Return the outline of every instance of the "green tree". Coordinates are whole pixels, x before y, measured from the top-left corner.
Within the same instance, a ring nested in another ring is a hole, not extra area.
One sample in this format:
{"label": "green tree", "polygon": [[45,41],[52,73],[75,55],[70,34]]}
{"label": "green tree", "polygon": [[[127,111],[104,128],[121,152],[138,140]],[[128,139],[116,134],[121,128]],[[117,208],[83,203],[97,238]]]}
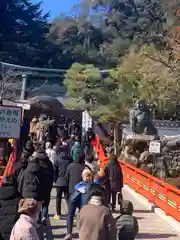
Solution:
{"label": "green tree", "polygon": [[48,51],[49,47],[49,43],[46,39],[46,36],[49,30],[48,19],[48,14],[43,14],[41,8],[41,3],[34,4],[29,0],[2,0],[0,10],[0,19],[1,23],[0,30],[0,57],[1,61],[4,61],[17,64],[35,66],[42,67],[47,66],[52,54]]}
{"label": "green tree", "polygon": [[139,52],[133,52],[125,57],[121,63],[121,65],[116,68],[115,80],[118,84],[118,88],[122,89],[123,86],[125,92],[128,92],[132,100],[131,104],[138,99],[145,99],[155,105],[158,112],[162,114],[166,111],[169,112],[174,112],[177,104],[180,100],[179,87],[180,87],[178,70],[177,65],[168,63],[168,55],[165,55],[165,51],[159,51],[152,45],[148,46],[144,45]]}
{"label": "green tree", "polygon": [[92,65],[88,64],[87,65],[83,65],[78,63],[74,63],[65,76],[64,84],[67,89],[67,90],[69,97],[73,98],[74,102],[74,106],[75,108],[79,108],[80,104],[82,109],[88,109],[93,112],[95,110],[103,103],[106,104],[107,98],[104,94],[103,88],[105,90],[105,86],[103,81],[102,80],[100,70]]}

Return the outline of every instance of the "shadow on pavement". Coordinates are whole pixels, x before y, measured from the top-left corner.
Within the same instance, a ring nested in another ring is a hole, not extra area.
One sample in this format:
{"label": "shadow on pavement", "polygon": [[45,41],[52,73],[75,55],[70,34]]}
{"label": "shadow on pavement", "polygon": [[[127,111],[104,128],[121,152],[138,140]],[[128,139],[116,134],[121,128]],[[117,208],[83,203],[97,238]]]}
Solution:
{"label": "shadow on pavement", "polygon": [[163,239],[173,237],[177,237],[177,235],[173,234],[167,234],[163,233],[165,234],[161,233],[157,234],[151,233],[139,233],[136,238],[137,239],[161,239],[161,238]]}
{"label": "shadow on pavement", "polygon": [[146,218],[143,217],[136,217],[137,220],[142,220]]}
{"label": "shadow on pavement", "polygon": [[[53,239],[62,239],[67,235],[64,233],[62,234],[55,234],[53,235]],[[73,234],[73,239],[78,239],[79,237],[77,233]]]}
{"label": "shadow on pavement", "polygon": [[153,211],[147,210],[136,210],[136,209],[132,212],[135,213],[151,213]]}
{"label": "shadow on pavement", "polygon": [[37,230],[38,235],[40,240],[45,240],[43,239],[52,240],[53,238],[52,227],[51,227],[49,219],[48,218],[47,225],[48,226],[40,226]]}

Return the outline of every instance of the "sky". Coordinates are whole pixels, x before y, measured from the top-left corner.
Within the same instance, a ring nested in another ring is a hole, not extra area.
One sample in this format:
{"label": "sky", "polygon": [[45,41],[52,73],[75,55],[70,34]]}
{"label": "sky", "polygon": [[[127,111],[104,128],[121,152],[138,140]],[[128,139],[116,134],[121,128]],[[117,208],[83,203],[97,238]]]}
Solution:
{"label": "sky", "polygon": [[[56,17],[58,17],[61,12],[64,12],[69,14],[70,11],[73,5],[78,3],[81,1],[79,0],[42,0],[42,6],[45,13],[50,11],[50,18],[52,19]],[[33,0],[31,1],[35,3],[40,2],[40,0]]]}

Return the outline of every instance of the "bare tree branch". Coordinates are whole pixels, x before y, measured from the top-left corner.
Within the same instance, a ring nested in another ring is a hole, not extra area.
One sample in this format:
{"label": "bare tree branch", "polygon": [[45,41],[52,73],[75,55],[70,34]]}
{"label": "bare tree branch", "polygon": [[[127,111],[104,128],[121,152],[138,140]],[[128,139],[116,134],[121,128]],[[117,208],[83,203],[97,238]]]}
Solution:
{"label": "bare tree branch", "polygon": [[149,58],[154,61],[161,63],[165,66],[173,71],[175,68],[168,64],[163,60],[161,59],[157,59],[151,56],[146,53],[143,53],[143,55]]}
{"label": "bare tree branch", "polygon": [[31,90],[32,92],[36,92],[38,90],[39,91],[41,89],[48,83],[48,78],[41,86]]}

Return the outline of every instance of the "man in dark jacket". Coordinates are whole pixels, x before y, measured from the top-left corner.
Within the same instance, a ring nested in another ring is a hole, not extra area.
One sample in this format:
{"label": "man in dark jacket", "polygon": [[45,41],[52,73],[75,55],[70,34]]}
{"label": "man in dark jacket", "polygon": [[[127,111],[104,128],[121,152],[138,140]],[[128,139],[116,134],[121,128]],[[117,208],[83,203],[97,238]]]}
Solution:
{"label": "man in dark jacket", "polygon": [[61,213],[61,208],[62,194],[64,194],[65,199],[68,203],[68,182],[66,176],[66,170],[71,161],[71,160],[67,151],[67,147],[65,146],[61,146],[56,154],[56,158],[54,160],[54,181],[56,184],[57,195],[56,200],[56,210],[57,214],[53,217],[56,219],[60,219]]}
{"label": "man in dark jacket", "polygon": [[40,176],[41,194],[41,199],[43,202],[42,207],[41,218],[41,222],[46,225],[46,221],[48,216],[48,207],[49,207],[51,191],[53,186],[54,175],[54,171],[52,162],[49,159],[45,151],[45,144],[46,143],[42,142],[38,144],[36,149],[36,153],[34,154],[36,158],[39,163],[40,167]]}
{"label": "man in dark jacket", "polygon": [[105,177],[106,183],[105,183],[107,190],[109,193],[109,204],[112,197],[112,210],[114,210],[116,206],[116,198],[118,191],[121,195],[121,191],[123,186],[123,177],[122,170],[116,156],[111,156],[109,162],[105,168]]}
{"label": "man in dark jacket", "polygon": [[68,186],[69,194],[70,196],[74,191],[74,186],[79,182],[82,180],[82,173],[84,169],[85,165],[85,156],[82,152],[76,155],[76,159],[67,167],[66,176],[68,182]]}
{"label": "man in dark jacket", "polygon": [[9,240],[11,232],[12,229],[17,219],[17,214],[19,199],[20,199],[19,195],[17,191],[17,185],[14,178],[11,176],[9,176],[4,178],[2,186],[0,189],[0,239],[5,240]]}
{"label": "man in dark jacket", "polygon": [[35,150],[33,144],[34,143],[30,140],[28,140],[24,148],[19,161],[16,164],[15,172],[14,174],[17,179],[20,173],[21,172],[25,169],[26,169],[28,162],[29,157],[33,154]]}
{"label": "man in dark jacket", "polygon": [[30,157],[27,165],[26,169],[20,173],[17,180],[18,180],[18,190],[22,197],[25,198],[32,198],[38,201],[42,200],[41,199],[41,195],[40,176],[40,167],[38,162],[36,158],[34,157]]}

